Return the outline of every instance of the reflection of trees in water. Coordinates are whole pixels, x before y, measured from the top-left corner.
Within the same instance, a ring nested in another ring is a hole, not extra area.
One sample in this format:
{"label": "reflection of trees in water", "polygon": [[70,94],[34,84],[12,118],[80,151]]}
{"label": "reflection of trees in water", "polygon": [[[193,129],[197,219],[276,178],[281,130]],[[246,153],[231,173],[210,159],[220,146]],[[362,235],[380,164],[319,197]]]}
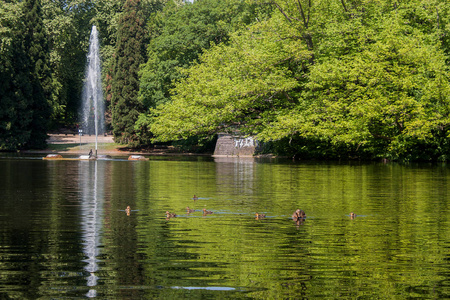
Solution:
{"label": "reflection of trees in water", "polygon": [[[149,284],[148,280],[151,273],[145,271],[143,265],[146,257],[142,250],[142,241],[138,239],[138,221],[142,214],[141,210],[138,211],[136,201],[137,179],[135,174],[134,165],[127,162],[125,163],[112,163],[113,168],[110,171],[112,175],[111,182],[113,183],[108,191],[111,196],[111,200],[108,214],[105,220],[105,233],[104,238],[105,248],[108,249],[108,268],[114,270],[114,284],[118,286],[131,287],[128,289],[121,289],[117,291],[116,297],[135,299],[139,299],[147,292],[133,287],[138,286],[143,286]],[[131,209],[129,217],[125,210],[128,205]]]}
{"label": "reflection of trees in water", "polygon": [[[388,299],[399,295],[414,296],[419,289],[424,297],[446,298],[447,294],[445,275],[448,270],[443,246],[448,226],[448,178],[446,169],[367,165],[254,164],[252,172],[238,165],[191,162],[176,162],[138,163],[97,161],[97,171],[93,162],[52,161],[27,166],[27,172],[14,161],[4,182],[0,183],[5,203],[2,219],[8,227],[2,228],[2,282],[8,296],[29,299],[79,295],[91,289],[91,296],[114,298],[150,298],[163,299],[186,295],[186,291],[170,287],[244,287],[256,290],[244,294],[250,298],[334,298],[338,295],[355,298],[381,291]],[[212,217],[202,217],[200,211],[166,221],[163,216],[166,208],[183,215],[186,205],[196,209],[206,208],[216,211]],[[297,227],[290,217],[295,208],[304,209],[307,215],[304,224]],[[231,178],[238,172],[243,180],[250,174],[254,189],[237,194],[245,186]],[[211,299],[218,291],[192,290],[188,294]],[[253,208],[267,207],[267,218],[255,221]],[[363,216],[349,220],[350,207]],[[129,204],[132,211],[128,217],[124,210]],[[200,197],[196,202],[191,198],[195,191]],[[78,256],[84,253],[83,262]],[[233,200],[242,198],[242,203]]]}

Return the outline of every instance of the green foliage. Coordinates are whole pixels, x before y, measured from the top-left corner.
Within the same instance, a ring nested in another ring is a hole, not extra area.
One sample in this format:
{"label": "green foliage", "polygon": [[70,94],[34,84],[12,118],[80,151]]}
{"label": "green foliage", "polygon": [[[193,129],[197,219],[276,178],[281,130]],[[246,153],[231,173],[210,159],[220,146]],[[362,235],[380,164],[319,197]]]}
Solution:
{"label": "green foliage", "polygon": [[[177,140],[200,134],[212,134],[227,129],[238,130],[255,135],[262,141],[278,141],[274,145],[294,155],[333,157],[384,158],[409,160],[420,159],[446,159],[448,148],[446,139],[449,116],[448,32],[449,6],[445,1],[406,1],[399,4],[381,0],[349,1],[272,1],[276,11],[268,22],[251,26],[235,34],[228,45],[218,45],[205,52],[198,63],[184,70],[186,78],[178,81],[173,91],[172,101],[153,110],[145,120],[150,131],[156,135],[156,140]],[[294,146],[282,147],[283,142],[301,141]]]}
{"label": "green foliage", "polygon": [[[98,25],[96,26],[99,28],[102,47],[101,48],[102,66],[103,70],[102,75],[103,76],[104,98],[106,100],[107,108],[111,111],[112,85],[114,70],[116,45],[117,41],[117,33],[119,26],[119,21],[123,11],[124,0],[109,1],[99,1],[95,2],[95,13],[91,22]],[[143,0],[141,7],[146,20],[157,11],[162,10],[166,1],[152,0]],[[147,43],[147,38],[145,38],[143,42]]]}
{"label": "green foliage", "polygon": [[0,83],[0,137],[1,143],[0,148],[5,149],[10,148],[8,138],[11,139],[14,135],[9,134],[14,121],[14,108],[15,104],[12,97],[10,88],[11,84],[13,70],[12,61],[14,54],[12,44],[14,40],[15,34],[14,30],[18,25],[19,18],[18,17],[21,13],[21,6],[16,3],[9,3],[1,1],[0,4]]}
{"label": "green foliage", "polygon": [[[47,112],[45,119],[51,122],[52,129],[63,126],[71,126],[78,120],[78,112],[81,101],[81,96],[89,38],[89,34],[93,24],[96,24],[99,29],[102,40],[102,51],[104,70],[103,75],[107,100],[111,101],[111,87],[116,40],[119,18],[122,14],[123,0],[105,1],[75,0],[42,0],[42,8],[43,32],[47,39],[40,44],[47,61],[45,65],[39,64],[40,72],[46,73],[51,72],[51,81],[48,76],[39,76],[40,83],[52,108],[52,112]],[[1,1],[0,6],[0,77],[2,84],[0,88],[0,94],[3,108],[0,114],[7,116],[14,114],[15,108],[14,99],[23,95],[6,95],[14,89],[19,89],[18,83],[13,82],[12,77],[14,73],[13,66],[13,60],[18,60],[23,50],[16,45],[12,46],[13,40],[17,38],[18,31],[22,21],[20,18],[25,1]],[[146,0],[144,11],[146,16],[163,6],[164,1]],[[4,117],[4,126],[15,130],[16,123]],[[23,110],[31,109],[30,105],[24,105]],[[13,145],[23,144],[26,139]],[[16,146],[10,146],[13,150]]]}
{"label": "green foliage", "polygon": [[169,2],[162,11],[152,17],[148,25],[150,36],[150,43],[148,47],[148,59],[142,71],[142,78],[140,84],[140,98],[146,108],[155,107],[170,100],[170,90],[175,82],[183,78],[183,74],[179,72],[180,67],[185,68],[196,62],[199,56],[213,44],[219,44],[228,40],[230,33],[254,20],[256,6],[237,0],[203,0],[179,5],[174,2]]}
{"label": "green foliage", "polygon": [[0,127],[1,150],[43,146],[49,120],[53,126],[68,125],[75,122],[79,105],[90,29],[95,24],[100,30],[105,98],[111,111],[114,136],[118,142],[137,146],[155,141],[180,140],[181,144],[214,136],[217,132],[238,130],[245,134],[257,136],[276,152],[305,157],[321,157],[383,158],[407,160],[446,160],[448,156],[449,101],[450,7],[447,0],[408,0],[404,1],[372,0],[285,0],[275,1],[202,0],[191,2],[158,0],[132,1],[48,0],[30,1],[1,1],[0,6]]}
{"label": "green foliage", "polygon": [[240,125],[243,132],[252,132],[267,120],[271,120],[279,111],[291,107],[295,101],[293,97],[298,86],[298,81],[292,77],[293,70],[297,70],[298,66],[309,59],[309,53],[299,41],[291,39],[289,43],[284,41],[283,36],[289,37],[291,33],[285,30],[283,24],[263,22],[252,26],[233,35],[228,46],[223,44],[215,46],[205,53],[200,59],[199,63],[186,70],[186,78],[179,82],[173,92],[172,102],[153,110],[155,116],[150,127],[151,131],[157,135],[159,140],[183,139],[198,134],[212,134]]}
{"label": "green foliage", "polygon": [[296,135],[298,136],[286,137],[265,142],[262,142],[258,154],[265,154],[269,153],[279,156],[284,156],[306,160],[325,159],[329,160],[352,159],[372,159],[369,152],[368,152],[348,144],[340,143],[334,143],[329,139],[319,137],[315,138],[315,137],[306,138]]}
{"label": "green foliage", "polygon": [[449,84],[445,56],[436,43],[428,42],[431,38],[418,30],[402,24],[404,19],[397,19],[394,15],[385,20],[376,34],[368,35],[364,32],[369,41],[361,41],[354,52],[336,57],[322,58],[323,62],[312,67],[300,105],[295,109],[279,116],[277,121],[270,124],[258,135],[262,139],[267,140],[296,135],[313,138],[323,137],[338,145],[342,143],[369,150],[376,157],[384,157],[395,159],[403,157],[418,143],[422,144],[433,137],[433,132],[448,125]]}
{"label": "green foliage", "polygon": [[[95,14],[91,22],[97,25],[100,34],[101,44],[100,55],[102,59],[102,77],[104,97],[106,106],[108,113],[112,109],[111,105],[112,93],[112,78],[114,74],[115,53],[115,49],[119,19],[120,15],[121,15],[124,2],[123,0],[117,0],[113,1],[97,1],[95,7]],[[110,117],[107,120],[107,126],[110,127]]]}
{"label": "green foliage", "polygon": [[[4,55],[10,50],[10,46],[14,36],[13,30],[17,25],[18,20],[21,13],[21,4],[14,2],[10,3],[3,1],[0,4],[0,52],[1,54],[0,59],[4,58]],[[4,67],[4,64],[1,64],[0,67]]]}
{"label": "green foliage", "polygon": [[139,79],[139,65],[144,62],[144,17],[141,9],[139,0],[126,0],[124,7],[124,11],[120,18],[117,35],[117,42],[115,58],[114,74],[112,84],[112,124],[115,141],[119,143],[133,145],[137,144],[138,139],[134,129],[135,122],[142,111],[142,104],[138,101]]}
{"label": "green foliage", "polygon": [[48,127],[48,117],[51,113],[51,107],[49,101],[51,93],[51,73],[49,67],[49,53],[41,15],[41,5],[39,0],[28,0],[23,3],[21,16],[13,31],[14,35],[10,41],[10,48],[6,47],[4,52],[9,60],[2,71],[4,80],[1,92],[0,115],[0,150],[13,150],[23,148],[41,148],[45,146],[46,134]]}
{"label": "green foliage", "polygon": [[[20,19],[16,16],[20,16],[22,12],[20,3],[7,3],[2,1],[0,4],[0,79],[0,86],[0,150],[14,150],[26,143],[29,137],[29,131],[25,132],[17,126],[20,122],[28,119],[28,115],[18,116],[17,111],[21,110],[21,106],[24,105],[22,97],[21,102],[15,102],[20,91],[15,96],[12,91],[12,87],[14,79],[14,58],[18,59],[13,50],[17,38],[15,29],[20,25]],[[17,120],[21,117],[24,117],[24,120]]]}
{"label": "green foliage", "polygon": [[205,153],[213,153],[216,145],[217,139],[217,135],[212,135],[210,136],[204,136],[206,137],[197,136],[191,137],[187,139],[175,141],[172,144],[175,148],[182,152]]}

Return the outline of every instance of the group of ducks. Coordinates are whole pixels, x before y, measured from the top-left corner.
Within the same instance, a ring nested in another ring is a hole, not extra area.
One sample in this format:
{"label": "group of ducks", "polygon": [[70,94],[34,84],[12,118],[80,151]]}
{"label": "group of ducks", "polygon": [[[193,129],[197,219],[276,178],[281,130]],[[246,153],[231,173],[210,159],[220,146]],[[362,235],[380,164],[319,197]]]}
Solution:
{"label": "group of ducks", "polygon": [[[306,218],[306,214],[303,210],[299,209],[297,209],[292,215],[292,219],[298,224],[302,223],[305,219]],[[177,214],[166,211],[166,218],[167,220],[171,218],[177,217]],[[259,220],[262,219],[266,218],[266,214],[261,214],[256,212],[255,215],[255,219]],[[207,208],[203,208],[202,212],[204,217],[205,216],[214,213],[211,211],[205,209]],[[187,206],[186,209],[187,214],[193,213],[197,210],[192,209]],[[128,217],[130,215],[131,209],[128,205],[125,211]],[[350,219],[354,219],[357,215],[352,212],[350,214]],[[198,197],[194,195],[193,199],[198,201]]]}
{"label": "group of ducks", "polygon": [[[306,217],[306,215],[304,211],[300,209],[298,209],[292,214],[292,218],[296,223],[300,223],[303,222]],[[255,219],[259,220],[263,219],[267,216],[265,214],[261,214],[256,212],[255,215]],[[177,217],[177,214],[166,211],[166,219]],[[210,214],[213,214],[213,211],[209,211],[204,208],[203,209],[203,216]],[[188,207],[186,207],[186,211],[188,215],[189,214],[195,212],[195,210]]]}
{"label": "group of ducks", "polygon": [[[172,218],[177,216],[178,215],[174,213],[170,213],[169,211],[166,211],[166,217],[167,219]],[[207,211],[204,207],[202,211],[204,216],[209,214],[213,214],[213,212],[208,210]],[[186,212],[189,214],[195,212],[195,210],[188,207],[186,207]]]}

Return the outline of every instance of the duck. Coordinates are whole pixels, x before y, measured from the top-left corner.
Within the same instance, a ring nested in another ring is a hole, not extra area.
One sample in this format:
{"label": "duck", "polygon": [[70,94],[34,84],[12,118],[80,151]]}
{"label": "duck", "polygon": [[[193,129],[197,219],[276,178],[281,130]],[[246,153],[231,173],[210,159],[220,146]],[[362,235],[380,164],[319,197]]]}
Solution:
{"label": "duck", "polygon": [[357,216],[355,213],[351,212],[350,214],[350,218],[353,219]]}
{"label": "duck", "polygon": [[294,221],[298,221],[302,219],[306,218],[306,215],[304,211],[300,209],[298,209],[293,213],[292,218]]}
{"label": "duck", "polygon": [[211,211],[206,210],[206,208],[203,208],[203,213],[204,215],[209,214],[213,214],[213,212]]}
{"label": "duck", "polygon": [[302,210],[300,210],[300,215],[299,213],[300,217],[301,218],[306,218],[306,213]]}
{"label": "duck", "polygon": [[262,219],[266,217],[266,215],[264,214],[260,214],[256,212],[255,214],[255,218],[258,219]]}
{"label": "duck", "polygon": [[131,210],[130,206],[127,206],[126,210],[125,208],[125,211],[128,217],[130,214]]}
{"label": "duck", "polygon": [[166,211],[166,217],[169,218],[175,217],[178,216],[174,213],[170,213],[169,211]]}
{"label": "duck", "polygon": [[198,200],[198,198],[194,193],[194,195],[192,199],[195,200],[193,201]]}
{"label": "duck", "polygon": [[190,207],[186,207],[187,212],[188,214],[194,212],[196,211],[193,209],[188,208]]}

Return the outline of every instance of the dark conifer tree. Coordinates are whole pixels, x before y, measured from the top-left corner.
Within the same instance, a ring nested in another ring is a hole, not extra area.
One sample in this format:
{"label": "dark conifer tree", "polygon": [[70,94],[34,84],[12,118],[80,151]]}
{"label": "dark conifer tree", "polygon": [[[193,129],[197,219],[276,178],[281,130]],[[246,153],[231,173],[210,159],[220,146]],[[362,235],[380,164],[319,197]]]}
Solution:
{"label": "dark conifer tree", "polygon": [[144,40],[145,36],[144,32],[144,17],[139,0],[127,0],[124,5],[124,9],[122,15],[119,20],[113,77],[112,82],[112,124],[115,141],[123,144],[136,145],[138,141],[134,128],[135,123],[139,115],[143,110],[142,105],[138,99],[139,83],[139,67],[144,61]]}
{"label": "dark conifer tree", "polygon": [[48,121],[51,114],[51,107],[48,101],[51,89],[51,74],[48,66],[49,54],[41,16],[41,5],[40,0],[27,0],[24,4],[22,17],[14,40],[11,45],[11,63],[7,67],[6,74],[10,74],[5,78],[3,93],[0,105],[0,148],[6,150],[13,150],[23,148],[43,148],[46,143]]}
{"label": "dark conifer tree", "polygon": [[[23,122],[28,118],[23,114],[18,115],[21,111],[20,106],[26,100],[19,89],[16,94],[12,90],[14,84],[17,79],[17,76],[13,76],[13,63],[18,60],[22,60],[24,58],[16,55],[12,52],[13,47],[11,46],[3,50],[0,59],[0,139],[0,150],[13,150],[17,149],[19,145],[24,143],[28,138],[29,135],[18,126],[20,123],[20,118],[24,118]],[[25,88],[28,82],[24,82]]]}
{"label": "dark conifer tree", "polygon": [[30,58],[33,73],[31,77],[32,83],[33,95],[31,107],[33,111],[33,115],[31,125],[31,135],[28,147],[35,148],[43,148],[46,144],[47,132],[52,110],[51,101],[52,78],[51,71],[49,66],[50,62],[48,42],[45,31],[42,19],[41,4],[41,0],[28,0],[25,11],[26,28],[28,28],[29,42],[29,46],[28,51]]}

